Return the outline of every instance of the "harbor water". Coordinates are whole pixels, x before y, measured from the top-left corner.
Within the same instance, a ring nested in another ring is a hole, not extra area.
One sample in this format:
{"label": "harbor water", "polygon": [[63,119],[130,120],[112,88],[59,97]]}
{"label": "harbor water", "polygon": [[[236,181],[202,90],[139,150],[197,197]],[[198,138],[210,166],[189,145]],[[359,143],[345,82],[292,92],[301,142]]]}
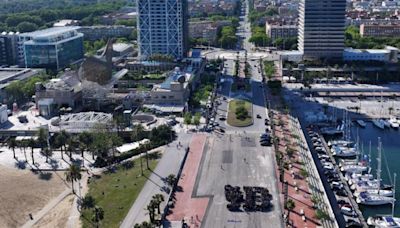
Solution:
{"label": "harbor water", "polygon": [[[381,137],[382,147],[382,184],[393,184],[393,173],[397,173],[396,188],[396,197],[395,212],[394,216],[400,217],[400,145],[400,129],[387,128],[383,130],[376,127],[371,122],[367,122],[367,126],[365,128],[361,128],[358,124],[354,123],[351,129],[352,140],[356,141],[358,134],[360,145],[360,149],[363,148],[364,154],[369,154],[369,145],[371,141],[371,159],[372,173],[376,177],[378,142],[378,137]],[[392,209],[392,205],[376,206],[366,206],[360,205],[360,209],[361,209],[365,218],[381,214],[391,214]],[[388,169],[390,173],[390,177],[388,173]]]}

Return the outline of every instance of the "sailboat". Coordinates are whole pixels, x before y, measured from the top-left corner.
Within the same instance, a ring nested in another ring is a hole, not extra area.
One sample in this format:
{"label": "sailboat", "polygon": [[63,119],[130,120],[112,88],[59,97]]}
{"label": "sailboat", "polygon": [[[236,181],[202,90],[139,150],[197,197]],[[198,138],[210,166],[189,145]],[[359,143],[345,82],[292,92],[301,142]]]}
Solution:
{"label": "sailboat", "polygon": [[[360,204],[367,205],[383,205],[387,204],[394,203],[395,200],[394,195],[394,190],[381,190],[381,171],[382,143],[379,137],[378,139],[378,155],[377,159],[378,163],[377,172],[377,176],[376,180],[365,181],[357,183],[356,189],[358,193],[356,197],[357,197],[356,202]],[[389,197],[391,195],[394,197]]]}
{"label": "sailboat", "polygon": [[357,123],[360,127],[365,128],[366,126],[366,122],[360,119],[355,121],[357,122]]}
{"label": "sailboat", "polygon": [[373,119],[372,121],[375,126],[381,129],[385,129],[385,125],[383,120],[381,119]]}
{"label": "sailboat", "polygon": [[[393,201],[392,206],[392,211],[391,215],[381,215],[370,217],[367,219],[367,223],[370,227],[371,226],[379,228],[400,228],[400,218],[398,217],[394,217],[394,214],[395,204]],[[394,187],[395,185],[396,177],[396,173],[394,173]]]}

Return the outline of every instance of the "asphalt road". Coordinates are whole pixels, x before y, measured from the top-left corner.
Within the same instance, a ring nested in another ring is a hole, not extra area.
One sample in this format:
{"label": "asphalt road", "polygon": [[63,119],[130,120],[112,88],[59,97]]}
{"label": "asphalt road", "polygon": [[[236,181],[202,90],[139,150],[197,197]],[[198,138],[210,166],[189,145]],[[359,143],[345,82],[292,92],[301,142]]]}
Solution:
{"label": "asphalt road", "polygon": [[[281,211],[279,201],[279,195],[274,170],[273,155],[271,147],[261,147],[259,143],[257,134],[245,134],[241,133],[240,135],[227,135],[210,137],[206,147],[206,153],[203,157],[202,164],[198,180],[197,196],[211,196],[210,203],[207,214],[203,222],[203,227],[219,227],[244,227],[242,228],[272,227],[277,228],[282,227],[281,216]],[[225,198],[224,191],[224,186],[228,184],[241,187],[246,186],[256,186],[268,188],[273,197],[271,209],[264,212],[247,212],[243,211],[237,212],[232,212],[228,210],[226,206],[228,203]]]}

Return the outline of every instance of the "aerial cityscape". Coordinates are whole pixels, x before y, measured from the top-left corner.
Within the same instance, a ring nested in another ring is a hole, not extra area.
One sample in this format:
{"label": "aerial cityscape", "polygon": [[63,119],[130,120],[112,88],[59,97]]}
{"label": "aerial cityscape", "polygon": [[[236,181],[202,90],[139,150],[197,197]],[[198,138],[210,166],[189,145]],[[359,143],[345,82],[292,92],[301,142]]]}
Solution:
{"label": "aerial cityscape", "polygon": [[400,173],[400,81],[400,0],[51,0],[0,0],[0,228],[56,228],[115,228],[191,227],[196,228],[329,228],[366,227],[391,228],[400,227],[400,191],[396,173]]}

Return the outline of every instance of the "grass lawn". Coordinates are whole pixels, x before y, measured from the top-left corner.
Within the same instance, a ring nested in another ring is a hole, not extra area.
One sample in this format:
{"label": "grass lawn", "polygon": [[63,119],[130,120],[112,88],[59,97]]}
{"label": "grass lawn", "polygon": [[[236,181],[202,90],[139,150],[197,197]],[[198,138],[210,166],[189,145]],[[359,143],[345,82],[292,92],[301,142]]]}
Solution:
{"label": "grass lawn", "polygon": [[[95,198],[96,205],[102,207],[104,211],[104,219],[100,222],[100,227],[115,228],[119,227],[125,217],[147,180],[146,177],[151,176],[151,171],[146,169],[146,159],[143,157],[144,176],[140,176],[141,172],[140,165],[140,160],[134,160],[134,168],[126,169],[121,166],[113,173],[105,173],[101,175],[101,178],[97,179],[92,178],[91,182],[89,185],[89,195]],[[95,227],[91,220],[93,213],[93,209],[84,209],[81,215],[81,219],[84,227]],[[149,165],[152,170],[154,170],[159,160],[149,160]]]}
{"label": "grass lawn", "polygon": [[[229,125],[237,127],[244,127],[253,124],[252,113],[252,105],[250,102],[242,100],[233,100],[229,102],[229,108],[227,121]],[[248,112],[248,116],[244,119],[238,119],[235,113],[237,108],[240,106],[243,106],[247,111]]]}

